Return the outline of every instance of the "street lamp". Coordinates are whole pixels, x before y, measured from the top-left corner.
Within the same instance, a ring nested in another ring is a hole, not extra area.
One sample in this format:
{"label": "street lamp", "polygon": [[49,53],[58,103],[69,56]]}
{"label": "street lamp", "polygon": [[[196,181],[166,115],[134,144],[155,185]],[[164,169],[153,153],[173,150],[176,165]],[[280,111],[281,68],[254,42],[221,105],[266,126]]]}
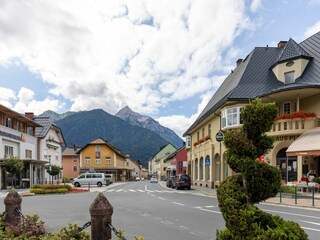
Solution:
{"label": "street lamp", "polygon": [[[51,168],[51,155],[49,155],[49,184],[50,182]],[[53,179],[52,177],[52,181],[53,183]],[[52,183],[51,182],[51,184],[52,184]]]}

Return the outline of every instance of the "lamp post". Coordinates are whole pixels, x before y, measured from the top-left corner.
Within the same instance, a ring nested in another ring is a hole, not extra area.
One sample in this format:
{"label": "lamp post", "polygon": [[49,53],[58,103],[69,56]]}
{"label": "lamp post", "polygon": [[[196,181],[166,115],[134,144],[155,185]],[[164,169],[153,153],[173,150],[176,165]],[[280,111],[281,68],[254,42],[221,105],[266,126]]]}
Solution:
{"label": "lamp post", "polygon": [[[51,155],[49,155],[49,184],[50,182],[51,168]],[[53,177],[52,180],[53,182]],[[52,182],[51,183],[52,185]]]}

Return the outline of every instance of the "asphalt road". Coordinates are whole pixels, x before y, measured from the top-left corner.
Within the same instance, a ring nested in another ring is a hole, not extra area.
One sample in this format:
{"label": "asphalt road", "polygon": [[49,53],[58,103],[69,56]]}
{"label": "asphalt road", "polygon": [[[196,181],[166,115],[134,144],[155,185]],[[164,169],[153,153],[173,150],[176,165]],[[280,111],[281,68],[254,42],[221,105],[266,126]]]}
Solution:
{"label": "asphalt road", "polygon": [[[151,240],[178,239],[189,240],[215,239],[216,229],[224,229],[224,221],[218,207],[218,202],[216,198],[204,196],[201,192],[194,190],[174,190],[166,188],[164,183],[149,183],[149,181],[142,181],[138,182],[118,183],[105,187],[92,189],[93,192],[62,195],[48,195],[42,196],[24,197],[22,203],[22,210],[23,214],[36,213],[40,214],[40,219],[44,221],[48,227],[48,231],[56,231],[70,223],[75,223],[81,226],[88,221],[90,221],[89,208],[91,204],[99,192],[103,192],[113,207],[114,211],[112,221],[113,226],[117,228],[122,228],[125,230],[127,239],[132,239],[136,236],[144,236],[146,240]],[[303,227],[309,236],[310,240],[316,240],[320,231],[320,211],[316,209],[287,207],[278,205],[261,204],[260,207],[266,211],[273,214],[277,214],[288,220],[296,221],[299,225]],[[4,211],[3,200],[0,206],[0,211]]]}

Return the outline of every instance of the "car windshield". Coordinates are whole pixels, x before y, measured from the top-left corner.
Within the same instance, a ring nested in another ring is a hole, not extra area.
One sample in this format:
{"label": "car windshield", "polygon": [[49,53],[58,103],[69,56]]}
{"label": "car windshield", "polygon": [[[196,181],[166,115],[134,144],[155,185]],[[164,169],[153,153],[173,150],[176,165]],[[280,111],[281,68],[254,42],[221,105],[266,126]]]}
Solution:
{"label": "car windshield", "polygon": [[181,178],[181,180],[184,180],[189,181],[190,177],[187,175],[182,175]]}

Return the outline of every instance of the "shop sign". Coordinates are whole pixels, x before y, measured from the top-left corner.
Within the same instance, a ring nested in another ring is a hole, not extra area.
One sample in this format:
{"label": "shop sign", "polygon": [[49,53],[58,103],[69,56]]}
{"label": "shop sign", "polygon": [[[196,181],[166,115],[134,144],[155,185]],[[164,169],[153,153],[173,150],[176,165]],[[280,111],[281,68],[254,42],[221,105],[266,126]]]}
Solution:
{"label": "shop sign", "polygon": [[220,130],[216,135],[216,140],[219,142],[223,141],[223,137],[224,137],[222,132]]}
{"label": "shop sign", "polygon": [[298,135],[293,135],[289,136],[277,136],[275,137],[275,141],[291,141],[295,140],[300,136]]}
{"label": "shop sign", "polygon": [[9,133],[5,132],[0,130],[0,135],[6,137],[16,140],[22,141],[22,140],[21,136],[19,136]]}

